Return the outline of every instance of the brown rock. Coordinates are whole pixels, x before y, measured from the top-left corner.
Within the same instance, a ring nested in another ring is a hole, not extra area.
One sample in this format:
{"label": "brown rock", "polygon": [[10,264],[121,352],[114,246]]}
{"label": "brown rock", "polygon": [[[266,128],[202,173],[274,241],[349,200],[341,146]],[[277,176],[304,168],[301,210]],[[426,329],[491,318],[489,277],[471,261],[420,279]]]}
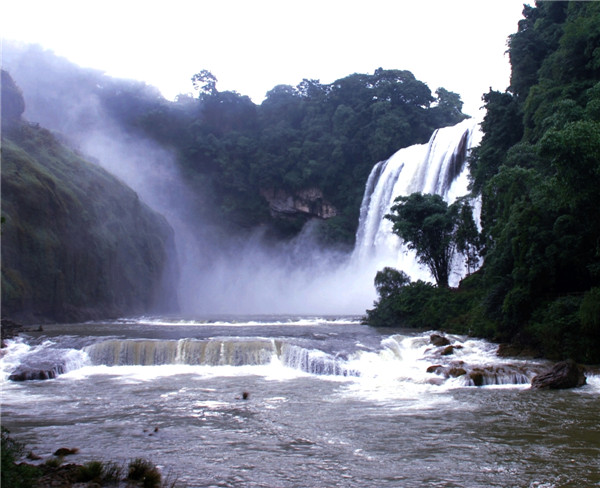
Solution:
{"label": "brown rock", "polygon": [[467,374],[466,370],[462,368],[458,367],[453,367],[448,370],[448,375],[451,377],[457,377],[462,376]]}
{"label": "brown rock", "polygon": [[458,350],[463,348],[463,346],[459,345],[447,345],[441,353],[442,356],[450,355],[454,354],[455,350]]}
{"label": "brown rock", "polygon": [[484,383],[484,375],[483,371],[475,370],[469,373],[469,377],[475,386],[482,386]]}
{"label": "brown rock", "polygon": [[431,365],[433,366],[429,366],[426,371],[428,373],[437,373],[435,374],[442,372],[444,369],[445,368],[441,365]]}
{"label": "brown rock", "polygon": [[450,344],[450,340],[445,337],[438,334],[433,334],[430,336],[430,340],[433,345],[437,347],[446,346]]}
{"label": "brown rock", "polygon": [[534,377],[531,383],[531,388],[536,389],[563,389],[579,387],[586,384],[586,378],[583,369],[572,360],[568,360],[557,363],[549,370]]}
{"label": "brown rock", "polygon": [[80,450],[77,448],[67,448],[63,447],[56,450],[54,453],[55,456],[64,456],[77,454]]}

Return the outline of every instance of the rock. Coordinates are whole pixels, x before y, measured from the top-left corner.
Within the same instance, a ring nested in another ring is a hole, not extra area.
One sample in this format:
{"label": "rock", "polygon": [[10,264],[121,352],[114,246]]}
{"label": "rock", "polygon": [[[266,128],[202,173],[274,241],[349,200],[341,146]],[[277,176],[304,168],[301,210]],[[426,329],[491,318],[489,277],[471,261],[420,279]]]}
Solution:
{"label": "rock", "polygon": [[337,216],[337,209],[331,204],[325,200],[322,191],[317,188],[309,188],[290,193],[282,189],[268,188],[261,190],[261,194],[268,202],[270,207],[271,213],[274,217],[281,217],[297,215],[303,215],[325,219],[331,218]]}
{"label": "rock", "polygon": [[563,389],[579,387],[586,384],[586,378],[583,369],[572,360],[568,360],[557,363],[549,370],[534,377],[531,383],[531,388],[536,389]]}
{"label": "rock", "polygon": [[463,367],[455,366],[445,367],[441,365],[433,365],[429,367],[425,370],[429,373],[433,373],[441,375],[448,379],[450,377],[455,378],[467,374],[467,371]]}
{"label": "rock", "polygon": [[8,319],[3,318],[1,321],[0,336],[1,334],[1,342],[0,347],[6,347],[5,340],[12,339],[17,336],[21,332],[23,331],[23,325],[19,324]]}
{"label": "rock", "polygon": [[69,349],[44,349],[30,354],[23,359],[21,363],[9,376],[9,380],[14,381],[42,380],[53,379],[67,371],[67,359]]}
{"label": "rock", "polygon": [[19,381],[42,380],[53,379],[64,372],[63,368],[59,366],[54,365],[46,369],[31,369],[19,368],[10,375],[8,379],[11,381]]}
{"label": "rock", "polygon": [[457,350],[461,349],[464,347],[460,345],[449,345],[444,348],[444,350],[440,354],[444,356],[454,354],[454,351]]}
{"label": "rock", "polygon": [[469,373],[469,377],[471,381],[472,381],[474,386],[482,386],[484,383],[484,374],[483,372],[478,370],[474,370]]}
{"label": "rock", "polygon": [[467,374],[466,370],[463,368],[457,367],[453,367],[448,370],[448,376],[453,377],[457,377],[462,376]]}
{"label": "rock", "polygon": [[64,456],[77,454],[80,450],[77,448],[67,448],[63,447],[56,450],[54,453],[55,456]]}
{"label": "rock", "polygon": [[430,340],[433,345],[437,347],[446,346],[450,344],[450,340],[445,337],[438,334],[433,334],[430,336]]}
{"label": "rock", "polygon": [[445,368],[441,365],[431,365],[433,366],[429,366],[426,371],[428,373],[437,373],[435,374],[441,373],[443,372]]}

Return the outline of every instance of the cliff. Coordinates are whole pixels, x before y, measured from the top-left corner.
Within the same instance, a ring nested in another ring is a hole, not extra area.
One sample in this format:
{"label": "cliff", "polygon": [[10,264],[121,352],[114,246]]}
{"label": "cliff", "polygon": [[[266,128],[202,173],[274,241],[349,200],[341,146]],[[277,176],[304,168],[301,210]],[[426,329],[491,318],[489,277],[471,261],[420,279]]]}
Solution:
{"label": "cliff", "polygon": [[63,144],[51,133],[42,127],[24,122],[21,117],[24,106],[20,92],[8,74],[2,71],[2,316],[26,322],[45,321],[71,321],[145,313],[155,309],[173,309],[176,305],[176,298],[167,285],[173,273],[169,258],[173,251],[173,232],[165,219],[148,208],[130,188],[98,166],[88,162]]}

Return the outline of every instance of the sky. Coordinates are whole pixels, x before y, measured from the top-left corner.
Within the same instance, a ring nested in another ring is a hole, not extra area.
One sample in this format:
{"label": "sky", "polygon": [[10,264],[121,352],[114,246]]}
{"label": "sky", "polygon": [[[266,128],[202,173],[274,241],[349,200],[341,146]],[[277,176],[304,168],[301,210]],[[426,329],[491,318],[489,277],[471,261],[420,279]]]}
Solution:
{"label": "sky", "polygon": [[491,88],[502,91],[509,85],[510,69],[507,51],[507,37],[516,31],[525,0],[317,0],[142,0],[3,0],[0,7],[0,28],[3,39],[37,44],[81,66],[100,70],[111,76],[143,81],[158,88],[167,99],[193,91],[190,79],[194,73],[207,69],[217,77],[219,91],[234,90],[260,104],[270,89],[280,84],[296,85],[306,78],[329,83],[354,73],[372,73],[376,68],[409,70],[434,92],[440,86],[461,95],[465,113],[476,115],[482,104],[481,96]]}

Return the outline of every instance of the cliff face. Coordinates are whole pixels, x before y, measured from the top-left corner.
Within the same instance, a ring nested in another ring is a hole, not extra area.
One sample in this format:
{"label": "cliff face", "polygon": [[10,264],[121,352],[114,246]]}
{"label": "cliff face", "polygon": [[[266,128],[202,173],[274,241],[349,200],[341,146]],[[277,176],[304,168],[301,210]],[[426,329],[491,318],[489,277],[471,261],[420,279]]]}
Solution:
{"label": "cliff face", "polygon": [[[146,313],[154,309],[173,309],[176,305],[176,298],[167,283],[172,276],[169,265],[169,254],[174,251],[172,231],[165,219],[152,211],[140,201],[136,193],[101,168],[86,161],[61,143],[48,131],[37,126],[24,123],[13,113],[2,113],[2,316],[28,322],[47,320],[68,321]],[[5,87],[11,86],[3,72],[3,106],[8,97],[20,96],[18,90],[5,93]]]}
{"label": "cliff face", "polygon": [[261,190],[261,194],[268,202],[272,217],[282,218],[300,215],[325,219],[331,218],[336,216],[337,212],[336,208],[324,199],[323,192],[317,188],[310,188],[291,193],[281,189],[270,188]]}

